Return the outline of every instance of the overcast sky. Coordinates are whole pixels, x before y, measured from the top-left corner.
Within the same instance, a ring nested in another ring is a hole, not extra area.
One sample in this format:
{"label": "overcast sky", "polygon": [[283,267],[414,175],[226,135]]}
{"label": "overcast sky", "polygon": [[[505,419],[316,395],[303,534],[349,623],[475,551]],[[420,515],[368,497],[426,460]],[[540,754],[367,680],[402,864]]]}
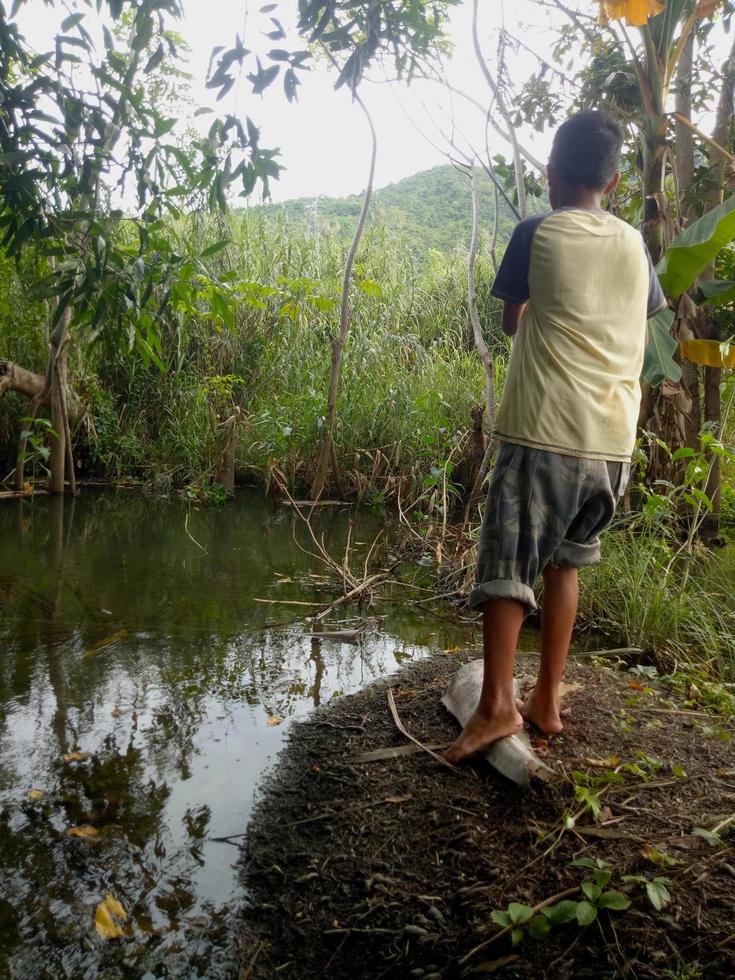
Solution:
{"label": "overcast sky", "polygon": [[[274,45],[262,33],[271,28],[268,14],[259,13],[264,0],[183,0],[185,18],[178,28],[191,47],[189,66],[195,103],[241,116],[248,115],[261,127],[261,145],[281,148],[281,163],[287,168],[272,186],[272,198],[277,201],[299,196],[343,195],[363,190],[368,168],[369,136],[364,117],[345,90],[334,91],[334,71],[323,61],[312,62],[312,71],[303,73],[298,103],[288,104],[278,80],[263,96],[253,96],[246,78],[219,103],[204,83],[210,55],[216,45],[232,46],[236,34],[242,35],[247,48],[262,52]],[[417,172],[447,162],[448,144],[444,135],[454,129],[455,143],[485,152],[485,114],[460,96],[449,98],[437,83],[389,84],[378,67],[359,90],[374,119],[379,139],[376,185],[380,187]],[[481,0],[480,33],[485,51],[493,60],[502,24],[538,54],[551,59],[549,21],[552,15],[531,0]],[[491,95],[476,63],[471,40],[471,4],[468,0],[452,12],[450,32],[455,51],[445,70],[452,85],[487,106]],[[42,0],[29,0],[19,16],[24,32],[39,50],[48,48],[59,22]],[[508,55],[512,84],[518,90],[537,66],[536,57],[522,48]],[[523,142],[543,161],[547,157],[551,136],[523,130]],[[508,154],[508,149],[494,131],[490,130],[490,152]],[[281,3],[277,14],[290,29],[284,12],[296,10],[295,0]],[[296,48],[299,42],[292,37],[275,45]],[[200,116],[196,125],[208,128],[210,117]]]}
{"label": "overcast sky", "polygon": [[[263,98],[250,96],[246,80],[237,93],[237,85],[223,103],[228,111],[246,112],[261,124],[263,145],[279,145],[286,171],[272,189],[274,200],[321,194],[338,195],[359,192],[364,186],[368,167],[369,137],[364,117],[345,90],[334,91],[334,71],[326,63],[316,63],[310,72],[303,74],[298,104],[288,105],[277,81]],[[485,122],[481,112],[464,99],[455,96],[453,108],[437,83],[387,84],[379,68],[373,70],[360,92],[375,121],[379,142],[376,181],[378,187],[447,161],[447,143],[440,130],[450,131],[452,114],[456,121],[458,143],[462,143],[462,133],[481,151],[484,147]],[[204,77],[211,48],[243,32],[244,6],[241,0],[185,0],[186,19],[183,31],[192,46],[192,71],[198,80]],[[470,3],[465,3],[452,13],[451,34],[455,50],[447,71],[453,85],[472,95],[485,106],[490,95],[473,54],[471,39]],[[503,15],[503,4],[497,0],[483,0],[480,32],[490,53],[494,52]],[[261,3],[251,3],[245,24],[245,46],[260,45],[261,29],[269,27],[268,18],[257,15]],[[525,77],[534,69],[529,55],[514,58]],[[549,140],[535,137],[539,154],[545,159]],[[529,15],[527,0],[517,0],[512,6],[519,13]],[[212,94],[197,82],[201,100],[212,102]],[[493,150],[508,152],[494,133]],[[518,19],[508,21],[509,28],[518,27]]]}

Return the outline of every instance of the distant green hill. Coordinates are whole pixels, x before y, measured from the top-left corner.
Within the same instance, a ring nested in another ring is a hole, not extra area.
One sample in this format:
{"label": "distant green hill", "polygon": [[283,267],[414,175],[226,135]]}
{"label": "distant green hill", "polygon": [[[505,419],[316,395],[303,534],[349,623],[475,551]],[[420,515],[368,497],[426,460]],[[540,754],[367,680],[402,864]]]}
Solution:
{"label": "distant green hill", "polygon": [[[471,230],[471,197],[468,179],[449,164],[421,172],[375,191],[369,223],[393,229],[409,242],[416,256],[426,255],[431,248],[447,253],[458,247],[464,249],[468,246]],[[295,199],[262,207],[265,213],[272,216],[283,215],[290,221],[303,223],[317,232],[335,232],[348,236],[352,234],[362,203],[361,194],[341,198],[324,197]],[[494,210],[493,189],[489,178],[483,175],[480,183],[481,217],[481,230],[487,240],[491,236]],[[515,218],[501,197],[499,239],[500,248],[506,243],[515,224]]]}

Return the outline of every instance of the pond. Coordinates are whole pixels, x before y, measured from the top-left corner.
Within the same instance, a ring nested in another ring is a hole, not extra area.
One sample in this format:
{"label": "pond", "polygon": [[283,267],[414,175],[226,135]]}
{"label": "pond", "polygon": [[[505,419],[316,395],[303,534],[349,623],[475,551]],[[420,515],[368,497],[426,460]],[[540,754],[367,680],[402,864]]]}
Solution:
{"label": "pond", "polygon": [[[78,500],[40,497],[0,503],[0,973],[12,978],[225,977],[232,967],[239,901],[239,848],[259,783],[281,747],[290,724],[340,693],[353,691],[411,659],[479,641],[474,629],[398,600],[365,611],[368,628],[355,643],[309,637],[304,619],[313,604],[337,597],[323,564],[304,550],[314,547],[294,510],[246,492],[222,508],[198,508],[183,500],[159,499],[134,492],[85,490]],[[315,529],[331,553],[341,558],[349,531],[357,557],[391,521],[382,514],[326,506],[315,515]],[[122,939],[104,941],[95,930],[95,910],[108,893],[122,902],[128,914]],[[358,613],[353,608],[332,614],[327,629],[354,627]]]}

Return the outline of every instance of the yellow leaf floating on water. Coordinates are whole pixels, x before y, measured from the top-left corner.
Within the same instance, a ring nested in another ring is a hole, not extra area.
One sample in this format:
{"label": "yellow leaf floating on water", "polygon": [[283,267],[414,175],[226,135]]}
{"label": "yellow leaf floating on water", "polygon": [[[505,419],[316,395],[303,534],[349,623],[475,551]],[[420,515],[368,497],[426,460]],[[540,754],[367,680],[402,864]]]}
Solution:
{"label": "yellow leaf floating on water", "polygon": [[123,930],[117,919],[123,922],[127,921],[127,913],[120,902],[108,893],[105,898],[97,907],[95,914],[95,927],[99,936],[106,940],[118,938],[123,935]]}
{"label": "yellow leaf floating on water", "polygon": [[89,758],[90,754],[86,752],[75,751],[75,752],[68,753],[62,756],[64,762],[72,762],[83,761]]}
{"label": "yellow leaf floating on water", "polygon": [[29,799],[33,800],[37,800],[41,799],[44,795],[44,791],[36,789],[30,789],[27,794]]}
{"label": "yellow leaf floating on water", "polygon": [[270,727],[278,726],[285,720],[281,717],[276,715],[272,715],[267,718],[267,725]]}
{"label": "yellow leaf floating on water", "polygon": [[99,833],[96,828],[90,825],[81,825],[77,826],[73,826],[67,829],[66,832],[67,836],[82,838],[95,836]]}
{"label": "yellow leaf floating on water", "polygon": [[123,715],[123,711],[119,707],[115,707],[112,711],[111,713],[113,717],[118,718],[122,716]]}
{"label": "yellow leaf floating on water", "polygon": [[129,629],[122,629],[92,644],[83,654],[84,658],[92,656],[103,649],[112,645],[129,634]]}

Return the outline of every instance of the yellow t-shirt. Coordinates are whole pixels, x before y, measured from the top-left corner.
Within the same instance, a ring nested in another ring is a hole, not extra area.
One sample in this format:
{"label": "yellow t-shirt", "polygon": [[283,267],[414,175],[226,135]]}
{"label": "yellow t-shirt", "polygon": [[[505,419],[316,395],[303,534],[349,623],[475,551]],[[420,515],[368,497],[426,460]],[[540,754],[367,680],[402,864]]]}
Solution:
{"label": "yellow t-shirt", "polygon": [[497,439],[568,455],[609,460],[629,460],[634,446],[640,399],[640,377],[646,341],[646,320],[667,305],[640,233],[607,212],[564,208],[522,221],[515,230],[498,271],[492,293],[503,300],[527,304],[514,343],[495,431]]}

